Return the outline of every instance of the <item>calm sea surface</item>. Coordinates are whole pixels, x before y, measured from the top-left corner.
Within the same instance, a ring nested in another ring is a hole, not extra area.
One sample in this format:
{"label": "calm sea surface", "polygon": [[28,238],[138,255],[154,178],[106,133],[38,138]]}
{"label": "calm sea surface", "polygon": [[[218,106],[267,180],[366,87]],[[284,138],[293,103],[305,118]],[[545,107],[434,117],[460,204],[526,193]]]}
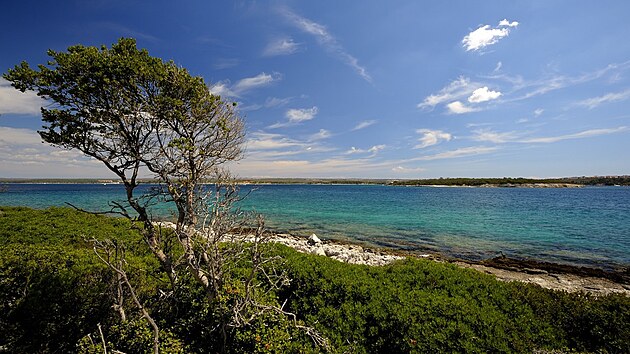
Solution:
{"label": "calm sea surface", "polygon": [[[248,186],[242,187],[242,193],[253,190],[242,206],[244,210],[252,210],[264,214],[269,228],[304,235],[315,233],[324,238],[359,241],[375,245],[436,252],[471,259],[480,259],[504,254],[510,256],[581,265],[599,266],[605,268],[630,265],[630,187],[598,187],[574,189],[470,188],[450,188],[326,185],[264,185],[255,187]],[[78,184],[10,184],[7,191],[0,193],[0,205],[27,206],[35,208],[63,206],[66,201],[88,210],[105,210],[109,200],[125,200],[122,185]]]}

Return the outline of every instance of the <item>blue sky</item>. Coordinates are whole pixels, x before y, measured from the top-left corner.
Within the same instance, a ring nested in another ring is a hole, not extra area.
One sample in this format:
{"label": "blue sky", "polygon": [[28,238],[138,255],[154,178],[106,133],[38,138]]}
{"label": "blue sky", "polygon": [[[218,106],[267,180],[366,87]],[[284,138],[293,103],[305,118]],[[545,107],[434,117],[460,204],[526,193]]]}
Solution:
{"label": "blue sky", "polygon": [[[179,1],[10,1],[0,5],[0,70],[4,72],[24,59],[33,65],[46,62],[46,49],[64,50],[72,44],[110,45],[122,37],[133,37],[154,56],[173,61],[205,79],[212,91],[238,103],[247,125],[248,139],[245,157],[230,167],[240,177],[422,178],[443,177],[544,177],[630,174],[630,122],[630,3],[626,1],[446,1]],[[0,83],[0,177],[113,177],[106,169],[75,152],[58,149],[42,144],[35,131],[42,125],[38,109],[42,103],[34,94],[18,94],[3,79]]]}

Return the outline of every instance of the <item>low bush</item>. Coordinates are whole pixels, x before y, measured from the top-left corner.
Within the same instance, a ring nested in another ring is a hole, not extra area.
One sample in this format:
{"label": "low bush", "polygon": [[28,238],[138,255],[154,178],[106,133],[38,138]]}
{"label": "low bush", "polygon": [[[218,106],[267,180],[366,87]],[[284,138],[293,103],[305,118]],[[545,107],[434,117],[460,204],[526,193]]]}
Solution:
{"label": "low bush", "polygon": [[[245,327],[219,329],[217,317],[226,315],[241,287],[240,281],[248,268],[247,264],[234,264],[223,295],[211,304],[203,300],[204,293],[194,280],[184,276],[174,293],[164,293],[166,279],[139,235],[126,220],[90,215],[67,209],[36,210],[0,207],[0,348],[6,351],[41,353],[68,352],[101,353],[102,349],[100,327],[108,347],[130,353],[151,352],[152,332],[131,302],[127,300],[128,320],[122,323],[113,307],[115,290],[114,274],[95,256],[89,238],[110,239],[127,245],[127,269],[140,298],[159,325],[162,352],[300,353],[321,352],[301,326],[312,326],[328,340],[332,352],[373,353],[446,352],[531,352],[535,350],[552,350],[616,353],[630,353],[630,298],[619,295],[598,297],[547,290],[530,284],[498,282],[491,276],[452,265],[419,259],[408,259],[383,267],[344,264],[325,257],[303,254],[281,245],[270,246],[270,253],[281,256],[282,261],[274,270],[287,272],[292,282],[279,290],[261,292],[261,303],[278,306],[297,315],[295,319],[279,312],[267,312]],[[217,335],[219,330],[226,330],[227,336]]]}

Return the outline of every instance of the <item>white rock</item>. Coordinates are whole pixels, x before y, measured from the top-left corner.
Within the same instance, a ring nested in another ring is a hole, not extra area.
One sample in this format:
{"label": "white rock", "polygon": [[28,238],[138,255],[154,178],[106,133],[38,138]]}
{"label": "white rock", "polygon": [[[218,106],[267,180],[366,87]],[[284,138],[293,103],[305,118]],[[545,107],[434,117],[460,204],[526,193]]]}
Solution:
{"label": "white rock", "polygon": [[321,242],[321,241],[317,236],[316,234],[313,234],[308,238],[307,243],[312,246],[313,245],[322,243]]}
{"label": "white rock", "polygon": [[326,256],[326,253],[323,247],[319,246],[311,250],[311,253],[316,255],[325,256]]}

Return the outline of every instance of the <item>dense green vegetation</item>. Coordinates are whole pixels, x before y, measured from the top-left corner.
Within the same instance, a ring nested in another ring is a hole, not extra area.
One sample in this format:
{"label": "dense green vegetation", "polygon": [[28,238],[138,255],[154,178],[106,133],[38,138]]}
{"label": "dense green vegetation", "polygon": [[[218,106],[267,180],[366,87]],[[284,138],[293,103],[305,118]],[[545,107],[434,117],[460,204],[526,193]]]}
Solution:
{"label": "dense green vegetation", "polygon": [[594,185],[605,185],[609,186],[616,185],[630,185],[630,176],[625,176],[603,177],[595,176],[597,177],[572,177],[549,179],[513,178],[448,178],[426,179],[393,181],[389,184],[396,185],[406,185],[410,186],[417,185],[435,185],[458,186],[480,186],[485,185],[508,186],[516,186],[530,184],[561,184]]}
{"label": "dense green vegetation", "polygon": [[[312,326],[327,338],[332,352],[378,353],[439,352],[530,352],[536,349],[621,353],[630,352],[630,298],[616,295],[601,297],[550,291],[532,285],[498,282],[491,277],[471,270],[426,260],[410,259],[384,267],[348,265],[323,257],[301,254],[282,246],[273,246],[268,250],[283,257],[276,269],[288,272],[292,281],[279,290],[267,292],[264,300],[271,304],[285,304],[284,310],[296,313],[299,325]],[[38,211],[24,208],[0,207],[0,349],[11,352],[79,352],[102,353],[100,327],[109,348],[131,353],[151,352],[151,329],[129,303],[127,307],[127,321],[120,322],[114,309],[114,277],[109,269],[95,257],[89,238],[113,239],[127,247],[127,270],[142,301],[160,325],[163,352],[217,352],[224,346],[214,331],[220,311],[202,300],[203,290],[193,279],[184,279],[181,289],[171,295],[156,291],[167,279],[137,233],[131,229],[127,220],[90,215],[59,208]],[[292,317],[271,311],[245,328],[229,330],[227,350],[231,352],[323,352],[302,329],[295,327]],[[238,293],[247,263],[233,266],[227,293]],[[233,305],[228,295],[218,300],[225,308]]]}

